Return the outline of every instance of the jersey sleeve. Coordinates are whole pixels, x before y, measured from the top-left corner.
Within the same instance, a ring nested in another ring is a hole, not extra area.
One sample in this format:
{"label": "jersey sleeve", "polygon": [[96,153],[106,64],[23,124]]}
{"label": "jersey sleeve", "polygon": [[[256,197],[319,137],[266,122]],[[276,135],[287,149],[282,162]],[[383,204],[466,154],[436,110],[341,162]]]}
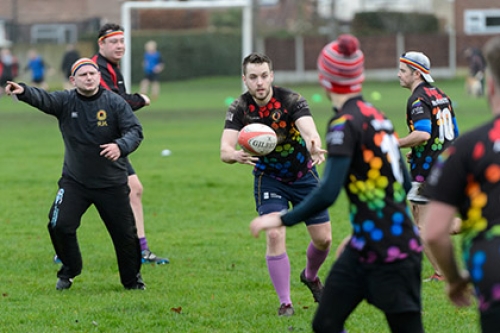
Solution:
{"label": "jersey sleeve", "polygon": [[329,123],[327,130],[326,141],[328,156],[334,156],[338,155],[351,157],[357,144],[358,135],[353,124],[354,119],[352,115],[345,114],[333,118]]}
{"label": "jersey sleeve", "polygon": [[242,105],[244,102],[240,96],[240,98],[232,102],[226,113],[226,115],[224,129],[231,129],[239,131],[242,127],[243,128],[245,124],[244,123],[242,113]]}
{"label": "jersey sleeve", "polygon": [[112,76],[109,71],[105,70],[101,67],[100,72],[101,70],[101,84],[105,89],[110,90],[120,95],[131,107],[133,111],[135,111],[145,106],[145,100],[138,93],[130,94],[124,92],[120,92],[119,87],[115,84]]}
{"label": "jersey sleeve", "polygon": [[68,91],[62,91],[48,92],[43,89],[28,86],[23,83],[19,84],[24,88],[23,94],[17,95],[20,100],[36,108],[45,113],[58,117],[64,112],[64,100],[67,99]]}
{"label": "jersey sleeve", "polygon": [[127,156],[138,148],[143,139],[143,132],[142,127],[139,121],[128,104],[121,99],[118,98],[116,102],[117,106],[117,109],[122,111],[117,113],[119,119],[120,129],[123,136],[115,141],[118,145],[123,156]]}
{"label": "jersey sleeve", "polygon": [[431,109],[429,105],[421,98],[419,97],[415,97],[408,101],[409,115],[414,124],[415,123],[422,120],[430,120],[431,118]]}
{"label": "jersey sleeve", "polygon": [[302,96],[301,95],[297,95],[297,97],[296,101],[293,105],[292,110],[292,117],[293,121],[295,121],[300,118],[306,116],[312,116],[307,100]]}
{"label": "jersey sleeve", "polygon": [[[122,81],[121,73],[117,73],[113,68],[110,63],[107,63],[101,56],[96,55],[91,59],[97,63],[100,71],[101,77],[100,83],[102,87],[115,93],[121,96],[131,107],[133,111],[135,111],[145,106],[146,102],[145,101],[140,94],[136,93],[132,94],[128,94],[125,90],[124,82],[119,83],[119,81]],[[119,88],[121,83],[122,89]]]}

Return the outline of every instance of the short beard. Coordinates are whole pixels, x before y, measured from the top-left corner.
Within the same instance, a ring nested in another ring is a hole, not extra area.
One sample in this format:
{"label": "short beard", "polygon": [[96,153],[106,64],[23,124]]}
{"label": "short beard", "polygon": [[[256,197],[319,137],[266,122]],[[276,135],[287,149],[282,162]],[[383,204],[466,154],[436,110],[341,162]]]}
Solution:
{"label": "short beard", "polygon": [[269,88],[266,95],[262,98],[258,98],[257,95],[253,95],[253,98],[257,101],[263,102],[270,96],[272,92],[272,88]]}

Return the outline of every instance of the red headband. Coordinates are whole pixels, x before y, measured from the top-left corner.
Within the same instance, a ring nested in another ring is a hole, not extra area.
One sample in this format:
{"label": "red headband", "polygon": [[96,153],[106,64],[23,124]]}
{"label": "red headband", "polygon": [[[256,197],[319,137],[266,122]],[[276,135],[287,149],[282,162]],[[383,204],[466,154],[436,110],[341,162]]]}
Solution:
{"label": "red headband", "polygon": [[120,30],[111,30],[107,32],[100,37],[99,38],[98,40],[99,42],[109,37],[121,35],[125,34],[124,33],[124,32]]}
{"label": "red headband", "polygon": [[419,70],[423,73],[425,74],[429,74],[429,69],[423,66],[425,65],[421,64],[414,60],[402,56],[401,58],[400,56],[400,62],[406,63],[407,64]]}
{"label": "red headband", "polygon": [[88,58],[81,58],[75,62],[71,68],[71,76],[75,76],[76,72],[82,67],[87,65],[91,65],[92,66],[96,69],[99,70],[99,69],[96,63],[90,59]]}

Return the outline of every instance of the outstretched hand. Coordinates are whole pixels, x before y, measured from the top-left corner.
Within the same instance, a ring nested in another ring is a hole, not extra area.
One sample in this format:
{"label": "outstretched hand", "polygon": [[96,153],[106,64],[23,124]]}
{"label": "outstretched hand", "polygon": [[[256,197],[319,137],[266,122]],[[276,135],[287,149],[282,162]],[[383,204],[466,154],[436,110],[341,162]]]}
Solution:
{"label": "outstretched hand", "polygon": [[282,223],[280,213],[269,213],[271,214],[266,214],[258,217],[252,220],[250,224],[250,230],[252,234],[256,239],[261,231],[282,226]]}
{"label": "outstretched hand", "polygon": [[311,147],[310,152],[313,163],[313,165],[319,165],[325,161],[325,154],[328,152],[317,145],[316,141],[312,140],[311,143]]}
{"label": "outstretched hand", "polygon": [[24,87],[15,82],[11,81],[7,81],[6,88],[5,86],[5,91],[7,95],[13,95],[22,94],[24,91]]}
{"label": "outstretched hand", "polygon": [[140,94],[140,96],[144,99],[145,103],[145,106],[149,106],[151,103],[150,99],[147,95],[143,94]]}
{"label": "outstretched hand", "polygon": [[233,155],[235,161],[241,164],[248,164],[254,166],[255,166],[259,159],[259,158],[252,155],[251,155],[243,150],[235,150]]}

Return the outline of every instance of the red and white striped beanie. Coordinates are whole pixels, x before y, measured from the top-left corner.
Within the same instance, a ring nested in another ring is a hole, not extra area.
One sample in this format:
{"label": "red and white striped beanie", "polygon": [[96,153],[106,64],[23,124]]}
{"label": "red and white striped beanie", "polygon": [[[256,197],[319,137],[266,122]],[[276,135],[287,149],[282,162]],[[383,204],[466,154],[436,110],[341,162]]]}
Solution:
{"label": "red and white striped beanie", "polygon": [[319,81],[322,86],[330,92],[344,94],[349,93],[360,92],[362,87],[361,83],[364,81],[364,54],[359,48],[359,42],[357,38],[349,34],[342,34],[334,41],[325,46],[322,50],[318,58],[317,63],[319,74]]}

